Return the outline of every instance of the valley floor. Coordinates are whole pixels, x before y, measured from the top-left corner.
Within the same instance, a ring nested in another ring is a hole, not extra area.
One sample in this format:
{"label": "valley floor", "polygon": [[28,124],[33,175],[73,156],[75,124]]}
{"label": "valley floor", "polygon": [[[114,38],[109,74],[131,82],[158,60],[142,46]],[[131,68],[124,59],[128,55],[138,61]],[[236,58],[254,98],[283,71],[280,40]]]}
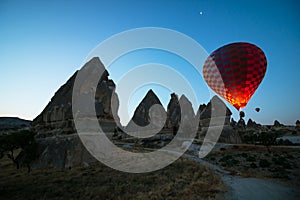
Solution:
{"label": "valley floor", "polygon": [[165,168],[154,172],[143,174],[131,174],[117,171],[105,166],[100,163],[96,163],[83,167],[77,167],[70,169],[35,169],[29,174],[26,169],[21,169],[17,170],[7,159],[3,158],[0,163],[0,199],[81,199],[200,199],[213,199],[220,198],[225,190],[221,177],[208,168],[194,161],[182,158]]}

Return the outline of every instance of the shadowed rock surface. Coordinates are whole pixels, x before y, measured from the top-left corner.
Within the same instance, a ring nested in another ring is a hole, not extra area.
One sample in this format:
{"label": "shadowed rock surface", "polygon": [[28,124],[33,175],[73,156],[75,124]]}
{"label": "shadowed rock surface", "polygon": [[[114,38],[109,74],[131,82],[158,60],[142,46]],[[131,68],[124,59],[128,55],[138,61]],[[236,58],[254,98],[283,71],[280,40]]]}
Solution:
{"label": "shadowed rock surface", "polygon": [[201,127],[207,127],[212,125],[213,126],[215,124],[210,124],[211,120],[211,119],[216,118],[220,118],[220,117],[224,118],[224,125],[229,125],[230,123],[230,118],[232,114],[232,113],[228,107],[225,104],[218,96],[214,96],[207,105],[208,106],[202,105],[201,104],[197,113],[199,116],[200,114],[200,123]]}
{"label": "shadowed rock surface", "polygon": [[[150,116],[150,110],[152,106],[157,105],[162,106],[162,105],[159,99],[155,93],[154,94],[153,90],[149,90],[141,102],[137,107],[132,118],[128,124],[127,126],[129,127],[133,125],[131,124],[134,123],[139,126],[145,126],[149,125],[151,121]],[[155,114],[157,115],[152,117],[158,117],[156,116],[160,115],[164,113],[157,113]]]}
{"label": "shadowed rock surface", "polygon": [[174,136],[177,133],[179,126],[181,118],[181,110],[178,98],[178,94],[177,96],[174,92],[173,94],[172,92],[170,101],[168,104],[167,109],[167,113],[166,128],[171,129]]}
{"label": "shadowed rock surface", "polygon": [[179,100],[180,105],[182,110],[181,111],[181,118],[179,126],[179,131],[180,131],[186,134],[193,133],[197,134],[196,133],[198,128],[198,122],[193,109],[192,104],[185,95],[182,95]]}
{"label": "shadowed rock surface", "polygon": [[261,125],[256,123],[256,122],[249,118],[249,119],[246,126],[247,126],[247,129],[251,129],[249,128],[256,129],[260,129],[261,127]]}
{"label": "shadowed rock surface", "polygon": [[298,119],[295,124],[296,124],[296,128],[299,129],[300,129],[300,121]]}
{"label": "shadowed rock surface", "polygon": [[[75,80],[78,71],[76,71],[66,83],[58,89],[58,90],[51,99],[51,100],[45,108],[33,121],[31,125],[33,130],[37,132],[37,137],[46,137],[55,135],[60,134],[70,134],[75,133],[72,110],[72,99],[73,87]],[[108,78],[108,73],[105,69],[99,58],[93,58],[83,66],[82,70],[87,72],[86,74],[90,75],[91,78],[95,72],[95,68],[101,68],[104,72],[101,77],[96,88],[95,103],[96,114],[98,118],[101,125],[103,124],[104,128],[112,132],[118,122],[114,122],[113,115],[111,108],[111,99],[112,95],[116,95],[114,92],[115,86],[114,82]],[[82,95],[92,92],[92,88],[80,88],[79,94]],[[89,81],[89,76],[85,78]],[[117,103],[116,107],[118,107],[118,101]]]}
{"label": "shadowed rock surface", "polygon": [[[33,163],[33,167],[57,167],[62,168],[95,161],[89,154],[82,144],[75,130],[72,111],[72,101],[73,87],[78,71],[76,71],[66,83],[59,88],[43,111],[35,118],[31,124],[33,131],[38,132],[36,137],[39,144],[39,158]],[[89,84],[85,84],[74,94],[81,96],[86,95],[92,92],[95,92],[95,108],[98,121],[104,131],[111,132],[116,128],[120,118],[116,117],[116,122],[113,118],[113,113],[117,117],[118,99],[115,93],[115,85],[113,81],[108,78],[108,73],[105,69],[99,58],[93,58],[80,69],[87,75],[86,80],[92,79],[100,70],[104,71],[98,83],[96,88],[87,87]],[[111,98],[114,94],[114,100],[115,110],[111,110]],[[88,121],[90,116],[88,114],[85,116]]]}
{"label": "shadowed rock surface", "polygon": [[[204,104],[200,105],[197,113],[197,117],[200,118],[199,125],[198,139],[199,138],[204,138],[207,133],[207,131],[209,127],[213,127],[224,126],[223,128],[219,139],[218,142],[231,143],[241,143],[241,138],[237,130],[234,129],[230,124],[234,123],[234,120],[230,123],[230,121],[232,113],[230,110],[222,100],[217,96],[213,96],[213,97],[207,105]],[[212,135],[213,133],[213,129],[212,129]]]}
{"label": "shadowed rock surface", "polygon": [[274,125],[272,126],[277,127],[283,127],[285,125],[281,124],[278,120],[275,120],[274,123]]}

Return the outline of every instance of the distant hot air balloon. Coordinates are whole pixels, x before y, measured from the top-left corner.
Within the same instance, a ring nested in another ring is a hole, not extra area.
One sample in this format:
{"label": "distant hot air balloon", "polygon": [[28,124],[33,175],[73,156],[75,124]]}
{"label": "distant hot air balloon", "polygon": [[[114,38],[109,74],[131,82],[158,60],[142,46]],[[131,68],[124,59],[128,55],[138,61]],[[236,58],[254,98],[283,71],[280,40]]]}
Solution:
{"label": "distant hot air balloon", "polygon": [[267,66],[267,61],[264,52],[258,47],[253,44],[243,42],[239,42],[226,45],[212,52],[206,60],[203,69],[203,76],[208,85],[217,93],[225,99],[238,110],[241,108],[245,107],[264,77]]}
{"label": "distant hot air balloon", "polygon": [[258,112],[260,111],[260,108],[255,108],[255,111]]}

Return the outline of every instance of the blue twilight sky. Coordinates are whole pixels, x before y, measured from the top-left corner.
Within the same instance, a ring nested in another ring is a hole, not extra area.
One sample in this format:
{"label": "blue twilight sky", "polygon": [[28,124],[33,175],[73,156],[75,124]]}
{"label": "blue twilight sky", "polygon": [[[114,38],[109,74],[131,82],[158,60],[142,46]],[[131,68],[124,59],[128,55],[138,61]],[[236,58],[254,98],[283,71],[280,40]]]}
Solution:
{"label": "blue twilight sky", "polygon": [[[41,112],[55,92],[75,71],[81,67],[87,56],[98,44],[114,34],[134,28],[145,27],[162,27],[172,29],[183,33],[197,41],[209,53],[225,44],[238,41],[244,41],[253,43],[263,49],[267,57],[268,65],[266,76],[245,109],[246,115],[256,121],[265,124],[272,124],[275,119],[286,124],[294,124],[296,120],[300,118],[300,58],[300,20],[300,4],[297,0],[293,1],[262,1],[258,0],[244,1],[214,1],[210,0],[186,1],[171,0],[133,1],[41,1],[27,1],[0,0],[0,116],[16,116],[28,119],[32,119]],[[162,52],[148,50],[130,54],[119,59],[109,71],[113,80],[117,81],[122,75],[116,70],[117,66],[123,66],[121,72],[125,72],[140,64],[149,62],[166,63],[185,74],[195,89],[198,83],[203,84],[202,77],[189,75],[193,70],[188,69],[189,65],[182,60],[177,62],[173,55]],[[144,86],[135,93],[130,101],[129,114],[150,87]],[[171,91],[155,86],[154,90],[166,106]],[[199,94],[201,103],[207,103],[209,96],[207,91]],[[238,113],[232,106],[228,105],[234,113],[233,117],[237,120]],[[254,111],[255,107],[261,107],[259,114]]]}

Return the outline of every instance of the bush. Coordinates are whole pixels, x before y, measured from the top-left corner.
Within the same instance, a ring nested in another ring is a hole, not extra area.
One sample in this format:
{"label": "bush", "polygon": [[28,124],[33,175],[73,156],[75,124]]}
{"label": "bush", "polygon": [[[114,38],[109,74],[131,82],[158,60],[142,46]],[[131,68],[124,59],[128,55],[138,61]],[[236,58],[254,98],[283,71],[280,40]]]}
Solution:
{"label": "bush", "polygon": [[263,168],[269,167],[271,164],[268,160],[264,159],[261,159],[259,162],[259,166]]}
{"label": "bush", "polygon": [[287,169],[292,169],[292,167],[288,160],[286,158],[282,157],[273,157],[272,160],[273,161],[275,165],[279,165]]}
{"label": "bush", "polygon": [[18,170],[19,166],[19,161],[15,155],[14,156],[14,151],[18,149],[21,149],[21,153],[19,154],[23,155],[23,163],[28,167],[28,171],[30,171],[30,163],[36,158],[37,154],[37,144],[34,138],[35,133],[32,132],[27,130],[23,130],[23,131],[16,132],[6,135],[1,135],[0,138],[0,158],[1,158],[6,154],[8,158],[12,160]]}
{"label": "bush", "polygon": [[250,165],[251,168],[257,168],[257,165],[256,164],[252,162]]}
{"label": "bush", "polygon": [[248,156],[245,152],[241,154],[242,157],[247,158]]}
{"label": "bush", "polygon": [[227,162],[227,161],[232,159],[232,156],[231,155],[227,155],[223,157],[220,159],[220,162]]}
{"label": "bush", "polygon": [[253,156],[248,156],[250,157],[247,157],[246,161],[253,162],[257,161],[255,160],[257,159]]}

